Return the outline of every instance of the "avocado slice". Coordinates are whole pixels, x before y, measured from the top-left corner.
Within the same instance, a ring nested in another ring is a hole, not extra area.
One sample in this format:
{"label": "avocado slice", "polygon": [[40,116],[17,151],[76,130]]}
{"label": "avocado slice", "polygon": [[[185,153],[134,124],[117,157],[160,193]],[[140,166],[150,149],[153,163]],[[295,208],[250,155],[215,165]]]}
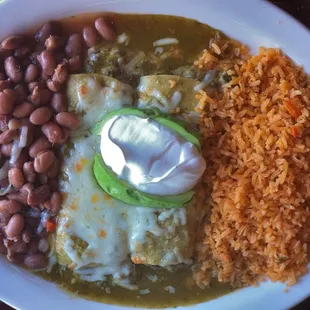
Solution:
{"label": "avocado slice", "polygon": [[134,205],[156,208],[177,208],[182,207],[189,202],[194,194],[194,191],[190,191],[178,195],[164,196],[160,196],[144,193],[134,188],[132,185],[125,181],[118,178],[116,174],[105,164],[101,156],[101,154],[97,154],[94,159],[93,171],[96,179],[101,188],[105,191],[111,196],[124,202],[129,204]]}
{"label": "avocado slice", "polygon": [[[177,195],[159,196],[145,193],[140,191],[126,181],[120,179],[103,161],[101,154],[97,154],[94,160],[93,171],[96,179],[101,188],[113,197],[129,204],[157,208],[169,208],[182,207],[188,203],[194,194],[194,192],[190,191]],[[162,125],[174,131],[184,139],[190,142],[197,147],[198,150],[201,151],[201,145],[199,139],[199,135],[191,129],[185,129],[186,125],[186,122],[177,121],[171,117],[164,114],[157,109],[149,109],[143,110],[135,108],[124,108],[106,114],[100,122],[93,127],[92,134],[96,135],[100,135],[104,124],[110,119],[116,116],[125,115],[132,115],[143,118],[150,118],[156,121]]]}

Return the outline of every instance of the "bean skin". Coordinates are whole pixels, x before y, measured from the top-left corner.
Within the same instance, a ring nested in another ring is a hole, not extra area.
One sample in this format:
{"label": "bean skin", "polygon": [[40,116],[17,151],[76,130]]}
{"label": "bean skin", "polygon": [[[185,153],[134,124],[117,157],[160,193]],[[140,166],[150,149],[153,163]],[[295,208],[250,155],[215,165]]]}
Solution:
{"label": "bean skin", "polygon": [[52,94],[49,89],[40,88],[37,86],[36,86],[33,91],[31,95],[29,96],[29,100],[35,104],[36,105],[42,105],[48,103],[49,99],[50,100]]}
{"label": "bean skin", "polygon": [[[61,140],[62,136],[62,131],[60,127],[56,124],[55,123],[50,121],[42,126],[41,129],[44,134],[47,138],[52,144],[57,143]],[[1,134],[0,136],[1,138]]]}
{"label": "bean skin", "polygon": [[21,169],[22,169],[23,166],[26,161],[28,161],[29,157],[28,152],[25,148],[23,148],[18,158],[13,166],[14,167]]}
{"label": "bean skin", "polygon": [[0,200],[0,213],[4,213],[13,214],[17,213],[21,211],[22,206],[18,201],[7,199],[3,199],[5,200]]}
{"label": "bean skin", "polygon": [[26,100],[29,94],[28,89],[25,83],[19,83],[14,89],[16,95],[16,99],[18,102],[22,102]]}
{"label": "bean skin", "polygon": [[31,269],[42,269],[47,267],[48,263],[48,259],[46,256],[39,254],[30,254],[25,257],[24,262],[25,266]]}
{"label": "bean skin", "polygon": [[99,33],[103,38],[104,39],[108,41],[112,41],[115,40],[116,36],[111,24],[105,19],[105,18],[101,17],[97,19],[96,19],[94,23],[95,27]]}
{"label": "bean skin", "polygon": [[56,36],[52,35],[48,37],[45,42],[45,46],[48,51],[57,51],[63,48],[65,42],[63,38],[58,36]]}
{"label": "bean skin", "polygon": [[49,90],[55,93],[60,91],[61,87],[60,83],[52,79],[48,79],[46,83],[47,86]]}
{"label": "bean skin", "polygon": [[52,35],[57,35],[59,32],[59,25],[55,22],[51,21],[44,24],[35,35],[35,40],[42,44],[45,43],[46,39],[47,39]]}
{"label": "bean skin", "polygon": [[41,151],[36,157],[34,161],[34,168],[37,173],[43,173],[47,172],[52,165],[55,159],[55,156],[53,152],[51,151]]}
{"label": "bean skin", "polygon": [[11,129],[19,129],[21,126],[21,124],[20,120],[16,119],[17,118],[13,118],[9,121],[8,126],[8,128]]}
{"label": "bean skin", "polygon": [[63,84],[67,81],[68,77],[68,70],[64,64],[59,64],[55,70],[54,74],[52,78],[52,80],[59,83],[59,84]]}
{"label": "bean skin", "polygon": [[11,218],[5,230],[6,234],[9,239],[15,239],[19,237],[21,233],[24,228],[24,217],[20,214],[14,214]]}
{"label": "bean skin", "polygon": [[52,146],[52,145],[44,135],[33,142],[29,149],[29,153],[30,157],[35,158],[40,152],[51,148]]}
{"label": "bean skin", "polygon": [[51,101],[51,106],[55,113],[58,113],[67,111],[67,101],[66,96],[62,93],[55,93],[52,98]]}
{"label": "bean skin", "polygon": [[3,40],[1,44],[1,48],[5,50],[16,50],[14,49],[19,48],[24,41],[24,36],[10,36]]}
{"label": "bean skin", "polygon": [[9,56],[11,57],[6,58],[4,62],[4,65],[5,71],[7,75],[13,83],[18,83],[22,81],[24,76],[22,69],[19,62],[14,56]]}
{"label": "bean skin", "polygon": [[59,159],[55,157],[55,158],[50,168],[48,169],[47,174],[48,178],[52,179],[56,178],[59,172],[60,168],[60,161]]}
{"label": "bean skin", "polygon": [[4,132],[0,135],[0,144],[7,144],[13,141],[14,139],[17,135],[17,130],[9,130],[11,129],[8,130]]}
{"label": "bean skin", "polygon": [[76,56],[81,55],[83,51],[83,40],[81,34],[77,33],[70,35],[66,44],[65,51],[66,53],[70,58]]}
{"label": "bean skin", "polygon": [[56,115],[56,122],[60,125],[71,130],[75,130],[79,128],[79,121],[75,115],[69,112],[61,112]]}
{"label": "bean skin", "polygon": [[8,173],[8,176],[10,184],[14,185],[12,186],[19,189],[20,188],[24,185],[25,181],[22,171],[18,168],[11,168]]}
{"label": "bean skin", "polygon": [[6,79],[8,80],[0,80],[0,91],[2,91],[6,89],[11,89],[13,87],[10,79]]}
{"label": "bean skin", "polygon": [[29,83],[35,81],[38,77],[40,73],[40,69],[37,65],[33,64],[29,64],[27,68],[26,69],[25,74],[25,78],[24,78],[26,83]]}
{"label": "bean skin", "polygon": [[27,252],[27,244],[21,239],[15,241],[11,240],[5,240],[5,242],[4,243],[7,248],[8,254],[25,253]]}
{"label": "bean skin", "polygon": [[2,155],[6,157],[10,157],[11,155],[11,154],[13,143],[8,143],[10,144],[5,144],[1,145],[1,151]]}
{"label": "bean skin", "polygon": [[15,100],[13,96],[11,96],[7,89],[2,92],[0,92],[0,114],[8,114],[12,112],[15,102]]}
{"label": "bean skin", "polygon": [[53,75],[57,65],[54,53],[46,50],[45,50],[38,56],[38,60],[41,65],[43,73],[47,75],[47,76],[51,76]]}
{"label": "bean skin", "polygon": [[23,173],[25,178],[27,182],[33,183],[36,179],[36,173],[34,167],[34,162],[32,162],[28,161],[30,162],[25,162],[23,166]]}
{"label": "bean skin", "polygon": [[28,253],[30,254],[34,254],[38,252],[38,240],[34,238],[30,241],[30,242],[28,246]]}
{"label": "bean skin", "polygon": [[75,55],[77,56],[74,56],[68,60],[67,65],[68,69],[70,73],[80,73],[83,69],[83,61],[81,56],[79,55]]}
{"label": "bean skin", "polygon": [[29,244],[32,238],[32,232],[30,228],[28,227],[27,227],[23,230],[22,235],[22,239],[25,243]]}
{"label": "bean skin", "polygon": [[49,185],[45,184],[37,188],[37,189],[30,191],[27,201],[29,205],[34,206],[38,205],[43,203],[49,199],[51,195],[51,189]]}
{"label": "bean skin", "polygon": [[27,57],[31,52],[30,47],[26,46],[22,46],[22,47],[15,49],[14,54],[14,56],[18,59],[23,59]]}
{"label": "bean skin", "polygon": [[34,111],[35,107],[34,105],[26,101],[16,106],[13,111],[13,116],[20,119],[21,118],[29,117],[32,112]]}
{"label": "bean skin", "polygon": [[34,111],[32,113],[29,118],[31,123],[35,125],[42,125],[49,121],[51,118],[53,114],[53,110],[51,108],[47,107],[42,107],[38,108]]}
{"label": "bean skin", "polygon": [[34,82],[30,82],[28,85],[28,89],[31,94],[35,88],[36,87],[40,88],[38,89],[43,89],[45,86],[43,82],[40,82],[36,81]]}
{"label": "bean skin", "polygon": [[94,27],[90,26],[87,26],[83,28],[83,37],[86,44],[88,48],[90,48],[98,44],[99,40],[99,37],[98,33]]}

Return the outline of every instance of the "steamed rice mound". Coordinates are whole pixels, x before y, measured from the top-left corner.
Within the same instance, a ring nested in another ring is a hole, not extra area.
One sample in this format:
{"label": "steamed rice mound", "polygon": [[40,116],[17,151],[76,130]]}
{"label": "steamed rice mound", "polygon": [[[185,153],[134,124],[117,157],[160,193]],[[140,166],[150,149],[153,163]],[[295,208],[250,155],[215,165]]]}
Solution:
{"label": "steamed rice mound", "polygon": [[205,222],[197,255],[199,262],[195,272],[196,281],[201,286],[209,286],[211,277],[215,275],[220,282],[227,282],[237,287],[256,283],[265,278],[286,283],[290,285],[294,284],[298,277],[306,273],[309,260],[308,254],[310,237],[310,170],[310,87],[308,76],[278,49],[261,49],[258,56],[229,61],[218,61],[217,65],[225,69],[231,77],[231,81],[223,86],[223,90],[210,98],[203,90],[198,96],[200,100],[201,132],[205,139],[204,154],[208,164],[204,179],[206,186],[210,186],[211,200],[211,215]]}

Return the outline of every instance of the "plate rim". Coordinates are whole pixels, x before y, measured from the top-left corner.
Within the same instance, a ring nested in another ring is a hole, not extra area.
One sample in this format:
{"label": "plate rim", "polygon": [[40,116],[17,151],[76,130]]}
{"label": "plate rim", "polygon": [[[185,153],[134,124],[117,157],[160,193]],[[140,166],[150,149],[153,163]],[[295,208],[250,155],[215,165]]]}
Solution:
{"label": "plate rim", "polygon": [[[303,48],[309,51],[310,45],[310,33],[307,27],[290,15],[277,7],[273,4],[262,0],[235,0],[228,2],[230,0],[191,0],[190,4],[193,8],[197,7],[206,8],[210,5],[215,7],[216,2],[227,6],[224,11],[227,17],[233,19],[233,16],[227,11],[235,12],[233,6],[237,4],[243,13],[251,9],[256,8],[262,12],[267,13],[264,17],[264,23],[275,28],[272,35],[267,35],[265,39],[274,46],[280,45],[288,55],[297,61],[304,64],[306,71],[310,72],[310,59],[306,60],[304,52],[299,49],[300,43],[299,41],[296,48],[291,48],[285,44],[285,36],[281,35],[281,32],[289,32],[297,31],[298,37],[302,37],[304,41]],[[266,287],[266,291],[262,291],[258,300],[253,287],[246,288],[229,294],[202,304],[185,307],[178,307],[177,309],[193,309],[201,310],[208,306],[209,310],[215,310],[225,309],[225,304],[230,305],[232,310],[236,309],[243,310],[249,305],[255,310],[264,307],[265,310],[286,309],[295,305],[310,295],[310,275],[308,272],[295,286],[291,288],[294,297],[290,298],[284,294],[277,295],[273,302],[272,307],[266,304],[264,298],[269,298],[266,292],[274,287],[278,290],[284,290],[284,286],[281,284],[264,283],[262,286]],[[0,275],[4,275],[4,279],[9,279],[13,284],[17,284],[19,291],[15,293],[11,291],[12,287],[10,282],[6,287],[0,283],[0,299],[14,307],[20,309],[40,309],[40,301],[30,300],[35,294],[26,296],[22,299],[17,297],[22,291],[24,287],[20,284],[21,278],[34,289],[41,289],[42,280],[15,266],[9,266],[1,256],[0,261]],[[182,3],[186,6],[188,0],[110,0],[100,1],[91,0],[91,2],[86,0],[63,0],[62,7],[64,8],[54,12],[61,15],[65,12],[75,11],[66,6],[66,3],[78,3],[89,11],[95,11],[95,9],[101,6],[111,7],[124,4],[120,11],[124,10],[132,5],[145,1],[142,6],[148,4],[152,10],[156,11],[155,3],[166,3],[172,12],[171,4],[176,3]],[[13,16],[16,12],[16,4],[18,4],[20,10],[24,11],[29,26],[33,26],[34,22],[30,23],[31,13],[26,9],[30,5],[37,5],[36,12],[37,12],[36,21],[38,23],[45,19],[46,13],[42,11],[51,4],[49,0],[26,0],[22,3],[17,0],[7,0],[0,3],[0,13],[2,9],[7,12],[8,16]],[[60,309],[65,309],[68,305],[72,306],[75,305],[77,309],[99,309],[101,308],[118,310],[123,309],[136,309],[128,307],[106,305],[75,298],[54,288],[53,292],[66,299],[65,303],[60,302],[56,305]],[[12,26],[6,15],[4,19],[0,21],[0,37],[4,36],[6,29],[22,29],[23,24]],[[242,29],[243,33],[251,33],[253,41],[260,35],[260,29],[255,28],[253,33],[247,29]],[[231,295],[242,297],[233,305],[231,305]],[[226,34],[230,35],[230,30],[228,26]],[[256,299],[257,303],[253,304],[253,295]],[[191,8],[186,15],[188,16],[192,13]],[[250,25],[252,25],[259,24],[257,20]],[[289,38],[293,42],[297,42],[295,38]],[[49,301],[55,303],[55,300],[46,298]],[[52,304],[52,308],[47,307],[44,309],[51,309],[55,307]],[[42,296],[47,293],[41,290]],[[179,7],[174,10],[179,13]],[[249,17],[243,15],[247,21]],[[49,289],[53,284],[48,284]],[[39,14],[40,10],[45,14]],[[222,29],[222,27],[216,26],[216,28]],[[226,27],[225,21],[222,21],[225,26]],[[309,289],[305,290],[306,285]],[[54,5],[59,7],[58,3]],[[236,21],[242,24],[242,21]]]}

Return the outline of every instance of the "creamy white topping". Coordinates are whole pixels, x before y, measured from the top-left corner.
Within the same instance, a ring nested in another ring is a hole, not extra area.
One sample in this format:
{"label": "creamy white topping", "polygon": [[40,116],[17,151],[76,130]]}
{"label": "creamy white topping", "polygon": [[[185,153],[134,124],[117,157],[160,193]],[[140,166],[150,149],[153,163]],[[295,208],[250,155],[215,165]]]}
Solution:
{"label": "creamy white topping", "polygon": [[103,127],[101,135],[101,143],[100,148],[103,159],[108,166],[122,179],[128,182],[142,192],[163,196],[180,194],[190,190],[195,186],[205,170],[206,165],[204,160],[195,145],[187,141],[172,130],[151,119],[142,118],[132,115],[121,115],[110,119]]}

